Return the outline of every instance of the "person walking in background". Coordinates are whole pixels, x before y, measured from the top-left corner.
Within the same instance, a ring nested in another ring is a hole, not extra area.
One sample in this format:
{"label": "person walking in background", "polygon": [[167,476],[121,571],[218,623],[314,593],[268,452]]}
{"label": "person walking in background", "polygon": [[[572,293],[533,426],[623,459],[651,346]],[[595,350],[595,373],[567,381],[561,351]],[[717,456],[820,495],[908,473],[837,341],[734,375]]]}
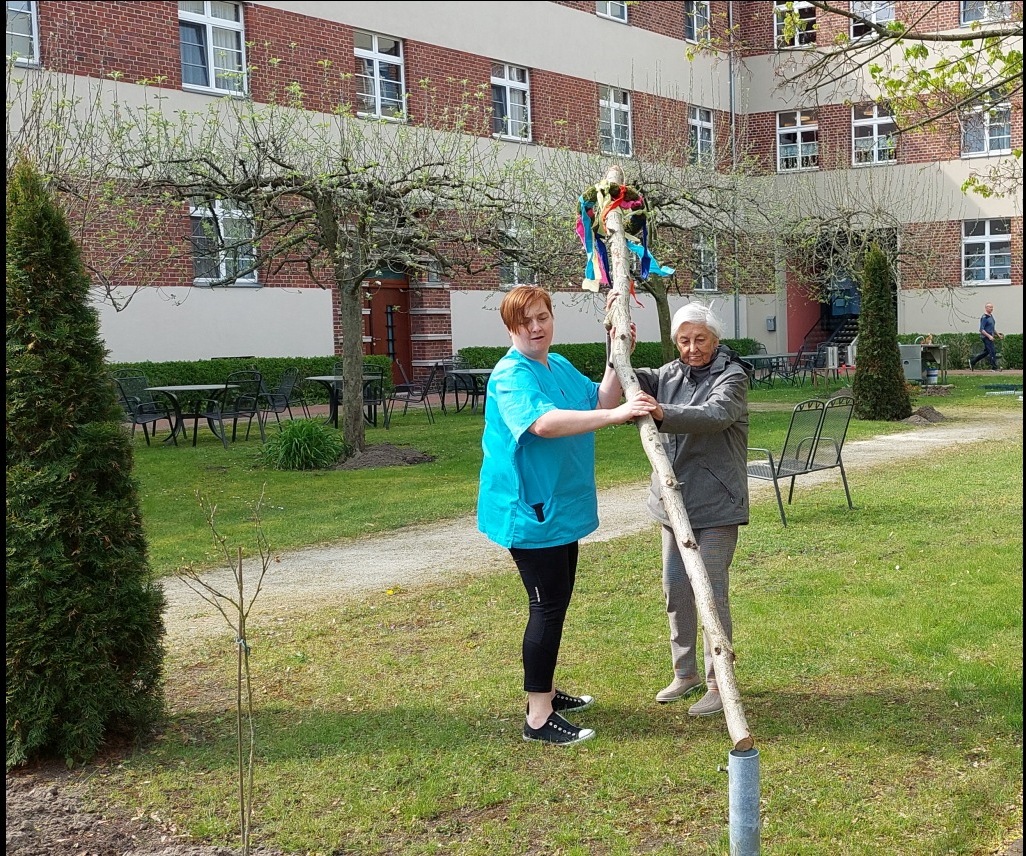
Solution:
{"label": "person walking in background", "polygon": [[979,354],[969,359],[969,370],[975,370],[976,363],[986,357],[992,370],[998,370],[996,347],[996,340],[1002,335],[996,332],[996,322],[993,315],[993,304],[987,303],[984,308],[984,313],[980,319],[979,332],[983,349]]}
{"label": "person walking in background", "polygon": [[[729,641],[733,637],[728,594],[729,572],[738,539],[739,526],[749,523],[747,456],[749,422],[747,396],[749,381],[747,365],[729,348],[720,345],[723,329],[721,320],[705,305],[690,303],[678,310],[671,321],[671,332],[681,357],[657,369],[636,368],[639,386],[658,400],[652,414],[680,488],[684,504],[713,593],[717,615]],[[647,508],[662,527],[663,588],[669,624],[673,681],[655,695],[656,701],[663,704],[681,700],[705,685],[708,692],[687,711],[692,716],[710,716],[723,710],[708,633],[704,633],[704,674],[698,673],[696,648],[698,620],[695,595],[662,499],[660,483],[654,472]]]}
{"label": "person walking in background", "polygon": [[570,724],[561,714],[583,710],[594,702],[590,695],[573,696],[556,688],[554,678],[564,623],[574,587],[580,540],[598,527],[594,432],[601,427],[623,423],[654,410],[654,399],[640,391],[621,405],[622,389],[615,372],[608,366],[600,383],[592,381],[561,356],[549,352],[555,330],[550,295],[537,286],[517,286],[505,295],[499,311],[513,345],[495,367],[488,381],[477,512],[479,529],[492,541],[508,549],[518,569],[528,598],[529,610],[522,645],[524,688],[528,695],[523,739],[568,746],[594,737],[594,730]]}

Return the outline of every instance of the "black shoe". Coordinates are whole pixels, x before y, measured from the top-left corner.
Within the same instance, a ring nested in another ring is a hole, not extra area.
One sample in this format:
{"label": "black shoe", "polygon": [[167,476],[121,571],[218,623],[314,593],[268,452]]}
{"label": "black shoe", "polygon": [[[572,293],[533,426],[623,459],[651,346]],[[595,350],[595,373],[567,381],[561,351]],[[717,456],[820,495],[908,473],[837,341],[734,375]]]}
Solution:
{"label": "black shoe", "polygon": [[594,698],[589,695],[572,696],[557,689],[554,697],[552,701],[552,707],[555,712],[572,712],[584,710],[590,707],[594,704]]}
{"label": "black shoe", "polygon": [[525,720],[523,731],[523,741],[538,741],[558,745],[570,745],[586,741],[595,736],[595,730],[586,728],[580,728],[571,724],[557,713],[552,713],[542,727],[537,729],[530,727]]}

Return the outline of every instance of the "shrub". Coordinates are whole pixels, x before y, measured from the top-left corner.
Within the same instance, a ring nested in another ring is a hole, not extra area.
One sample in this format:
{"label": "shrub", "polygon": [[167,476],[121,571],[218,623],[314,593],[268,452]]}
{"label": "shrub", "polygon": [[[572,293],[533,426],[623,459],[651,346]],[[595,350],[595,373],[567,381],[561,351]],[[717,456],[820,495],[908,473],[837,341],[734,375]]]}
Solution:
{"label": "shrub", "polygon": [[340,432],[318,420],[301,419],[285,422],[278,433],[271,436],[262,448],[263,459],[272,469],[287,470],[328,469],[353,453]]}
{"label": "shrub", "polygon": [[856,417],[861,419],[891,421],[906,419],[912,412],[909,388],[905,381],[896,331],[895,286],[890,264],[884,252],[875,244],[871,244],[867,252],[861,276],[862,305],[858,328],[858,349],[853,387]]}
{"label": "shrub", "polygon": [[8,184],[6,211],[7,450],[6,607],[6,767],[54,755],[70,763],[89,760],[113,733],[140,735],[161,713],[163,590],[151,579],[129,439],[121,424],[121,411],[106,372],[97,316],[89,300],[90,283],[64,217],[36,172],[25,163],[17,164]]}

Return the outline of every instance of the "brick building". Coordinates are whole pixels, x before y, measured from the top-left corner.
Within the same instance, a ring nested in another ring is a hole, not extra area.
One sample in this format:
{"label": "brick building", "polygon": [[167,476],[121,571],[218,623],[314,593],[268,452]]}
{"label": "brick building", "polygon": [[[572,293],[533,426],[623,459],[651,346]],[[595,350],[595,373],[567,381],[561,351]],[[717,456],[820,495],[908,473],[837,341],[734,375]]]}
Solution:
{"label": "brick building", "polygon": [[[1007,161],[1022,144],[1022,88],[981,108],[949,115],[929,130],[896,136],[887,108],[867,98],[866,80],[852,75],[818,89],[794,80],[794,70],[839,36],[860,37],[850,19],[794,3],[806,27],[789,32],[775,2],[545,2],[503,3],[218,1],[84,2],[7,2],[10,112],[12,79],[60,73],[68,80],[116,85],[118,98],[131,101],[135,90],[159,91],[166,116],[248,92],[258,102],[274,97],[273,58],[283,57],[310,110],[331,111],[336,96],[325,87],[325,68],[345,70],[337,79],[357,117],[415,124],[426,119],[415,93],[418,82],[431,81],[437,97],[457,101],[462,86],[490,92],[493,113],[472,131],[502,140],[528,155],[556,146],[625,160],[675,141],[680,158],[710,170],[730,171],[743,156],[750,175],[781,200],[816,201],[839,218],[861,206],[887,210],[899,256],[898,324],[900,333],[972,332],[984,303],[992,301],[1004,332],[1022,331],[1022,190],[995,198],[962,192],[962,183],[976,171]],[[109,301],[98,302],[103,335],[115,361],[194,359],[224,355],[323,355],[342,351],[337,296],[298,268],[258,269],[227,286],[209,287],[226,262],[196,228],[203,217],[216,219],[219,230],[245,229],[245,221],[228,210],[205,215],[185,209],[151,229],[154,251],[122,289],[131,305],[118,312]],[[771,275],[727,276],[730,242],[694,229],[693,252],[671,281],[671,308],[690,300],[715,301],[731,336],[751,336],[773,351],[795,350],[831,317],[858,314],[857,288],[845,269],[827,271],[777,253]],[[388,353],[419,372],[462,347],[507,343],[496,309],[504,289],[524,274],[514,264],[445,281],[438,275],[379,269],[367,282],[364,347],[367,353]],[[1022,20],[1022,2],[852,3],[878,20],[916,21],[922,31],[958,32],[981,20]],[[560,342],[597,339],[598,300],[573,288],[556,292]],[[643,340],[659,338],[651,301],[633,313]],[[172,244],[187,248],[156,263],[157,248]],[[115,251],[86,243],[86,253]],[[706,38],[715,50],[695,48]]]}

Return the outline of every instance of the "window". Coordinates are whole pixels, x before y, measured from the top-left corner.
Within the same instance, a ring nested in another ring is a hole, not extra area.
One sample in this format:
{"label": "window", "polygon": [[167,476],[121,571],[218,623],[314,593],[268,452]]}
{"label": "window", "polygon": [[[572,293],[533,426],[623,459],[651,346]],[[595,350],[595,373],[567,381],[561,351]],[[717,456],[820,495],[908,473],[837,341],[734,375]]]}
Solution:
{"label": "window", "polygon": [[6,15],[7,25],[6,42],[7,58],[14,58],[16,65],[35,65],[39,63],[38,46],[38,31],[37,10],[34,2],[8,0],[6,4]]}
{"label": "window", "polygon": [[500,284],[504,287],[512,287],[523,284],[537,284],[536,272],[521,262],[505,257],[499,266],[499,272]]}
{"label": "window", "polygon": [[693,255],[694,261],[692,281],[692,287],[694,291],[718,291],[717,274],[717,261],[715,237],[703,232],[695,232],[693,239]]}
{"label": "window", "polygon": [[441,263],[434,259],[430,259],[425,262],[426,268],[423,274],[423,281],[429,283],[441,283],[443,280]]}
{"label": "window", "polygon": [[356,75],[357,79],[358,115],[391,119],[404,119],[406,114],[403,54],[401,41],[390,37],[355,30],[354,37],[357,68]]}
{"label": "window", "polygon": [[229,285],[236,283],[251,285],[257,282],[255,249],[253,245],[253,222],[243,210],[223,202],[200,202],[193,205],[190,211],[191,236],[193,251],[194,279],[199,282],[224,281]]}
{"label": "window", "polygon": [[777,129],[778,171],[786,171],[818,168],[818,123],[816,111],[791,111],[777,114]]}
{"label": "window", "polygon": [[964,221],[962,245],[963,257],[963,280],[967,283],[994,282],[1011,282],[1011,255],[1010,218],[999,219]]}
{"label": "window", "polygon": [[491,74],[492,104],[492,130],[497,136],[526,140],[530,140],[529,85],[527,69],[501,63],[493,63]]}
{"label": "window", "polygon": [[[859,2],[859,0],[853,0],[851,7],[851,12],[868,22],[882,25],[894,21],[895,15],[894,2],[890,0],[886,2]],[[856,39],[872,34],[872,30],[865,22],[851,20],[851,38]]]}
{"label": "window", "polygon": [[867,165],[894,162],[896,158],[896,126],[887,106],[873,104],[854,106],[852,113],[853,145],[853,165]]}
{"label": "window", "polygon": [[795,2],[774,2],[776,46],[781,48],[792,47],[798,47],[814,44],[816,40],[816,9],[805,0],[795,0]]}
{"label": "window", "polygon": [[1011,2],[994,2],[994,0],[961,0],[960,5],[960,26],[969,26],[975,22],[983,22],[1009,20],[1011,16]]}
{"label": "window", "polygon": [[603,85],[600,89],[599,111],[600,119],[600,149],[602,153],[630,156],[632,152],[630,97],[627,91]]}
{"label": "window", "polygon": [[960,117],[962,133],[962,156],[985,155],[1011,152],[1011,104],[1000,94],[992,93],[977,106],[963,113]]}
{"label": "window", "polygon": [[502,241],[509,254],[504,253],[500,259],[499,270],[500,284],[504,287],[511,287],[523,284],[537,284],[537,273],[523,262],[516,259],[515,254],[523,250],[525,239],[530,238],[529,234],[521,230],[516,223],[508,223],[502,231]]}
{"label": "window", "polygon": [[689,41],[696,42],[709,38],[711,32],[710,21],[711,17],[710,8],[710,2],[699,0],[699,2],[684,2],[684,38]]}
{"label": "window", "polygon": [[711,110],[695,106],[689,106],[689,121],[688,134],[689,146],[688,157],[689,163],[712,168],[714,160],[713,114]]}
{"label": "window", "polygon": [[600,16],[627,23],[627,2],[596,2],[596,13]]}
{"label": "window", "polygon": [[209,0],[179,0],[179,23],[183,86],[236,95],[246,91],[244,44],[244,29],[242,15],[242,4]]}

